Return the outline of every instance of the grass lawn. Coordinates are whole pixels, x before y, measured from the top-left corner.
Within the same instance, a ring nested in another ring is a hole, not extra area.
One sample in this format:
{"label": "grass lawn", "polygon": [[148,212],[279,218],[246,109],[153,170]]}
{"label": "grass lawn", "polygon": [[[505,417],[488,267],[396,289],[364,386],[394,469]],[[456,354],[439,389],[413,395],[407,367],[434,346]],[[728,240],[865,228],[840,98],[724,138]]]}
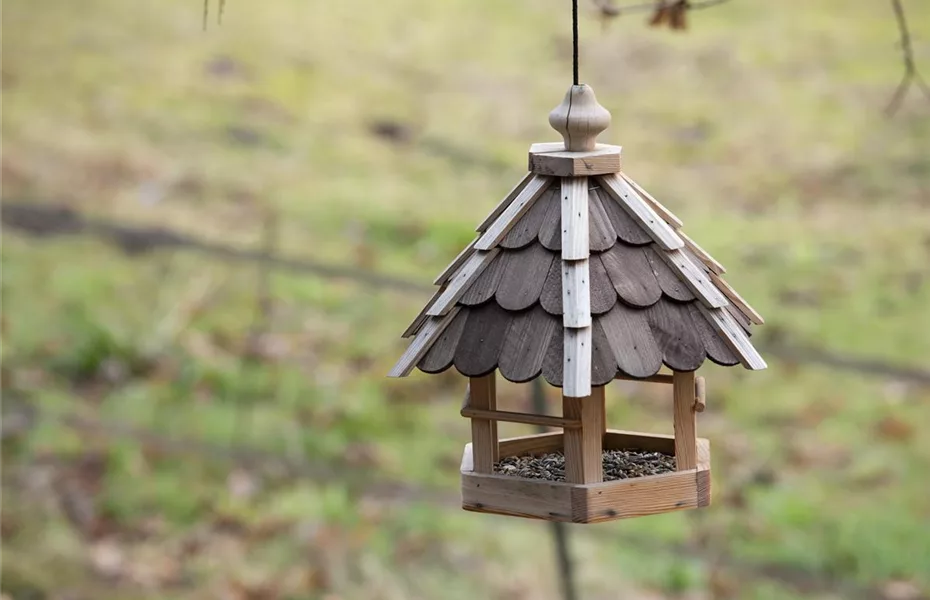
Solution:
{"label": "grass lawn", "polygon": [[[542,523],[464,513],[457,506],[458,462],[470,428],[457,414],[464,382],[456,373],[388,381],[384,375],[405,347],[400,334],[428,297],[224,261],[181,250],[130,255],[92,237],[31,237],[3,228],[3,436],[2,591],[21,599],[543,599],[560,597],[548,528]],[[224,24],[203,29],[198,1],[7,1],[3,11],[3,199],[7,202],[67,205],[88,216],[169,228],[201,239],[384,273],[427,284],[473,236],[473,228],[522,175],[529,143],[558,139],[545,120],[571,81],[568,2],[552,0],[395,0],[379,2],[227,1]],[[753,339],[818,348],[913,368],[930,368],[930,104],[914,90],[891,120],[881,113],[902,73],[895,24],[887,1],[728,2],[693,14],[686,34],[649,29],[640,13],[601,24],[590,1],[582,0],[582,76],[614,118],[602,141],[624,145],[624,169],[681,218],[688,234],[728,267],[727,280],[767,318]],[[919,428],[930,421],[930,388],[772,357],[766,372],[707,367],[708,407],[698,426],[714,448],[714,503],[709,509],[570,529],[581,598],[914,599],[930,596],[930,440]],[[670,433],[669,402],[652,387],[617,382],[608,391],[608,419],[612,427]],[[919,61],[930,74],[930,3],[906,1]],[[505,408],[525,407],[529,386],[504,385]],[[502,436],[530,431],[507,425]]]}

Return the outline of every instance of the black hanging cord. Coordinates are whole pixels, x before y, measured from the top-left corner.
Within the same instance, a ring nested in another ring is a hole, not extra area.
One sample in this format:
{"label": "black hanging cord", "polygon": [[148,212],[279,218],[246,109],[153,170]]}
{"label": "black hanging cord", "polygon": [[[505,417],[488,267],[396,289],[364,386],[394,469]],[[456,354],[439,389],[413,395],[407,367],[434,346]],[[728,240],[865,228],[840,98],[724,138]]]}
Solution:
{"label": "black hanging cord", "polygon": [[578,25],[578,0],[572,0],[572,24],[573,46],[573,84],[577,86],[579,83],[579,52],[578,48],[579,44]]}

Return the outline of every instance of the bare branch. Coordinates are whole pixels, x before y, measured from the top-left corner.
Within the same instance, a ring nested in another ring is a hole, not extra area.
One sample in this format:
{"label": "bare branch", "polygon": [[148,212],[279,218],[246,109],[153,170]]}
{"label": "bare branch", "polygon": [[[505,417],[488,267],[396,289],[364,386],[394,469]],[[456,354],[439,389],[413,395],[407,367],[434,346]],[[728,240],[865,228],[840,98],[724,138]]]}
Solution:
{"label": "bare branch", "polygon": [[930,102],[930,87],[923,79],[917,68],[914,56],[907,17],[901,0],[891,0],[892,6],[898,26],[904,71],[902,78],[886,107],[885,112],[886,116],[891,117],[895,115],[899,109],[912,84],[916,86]]}

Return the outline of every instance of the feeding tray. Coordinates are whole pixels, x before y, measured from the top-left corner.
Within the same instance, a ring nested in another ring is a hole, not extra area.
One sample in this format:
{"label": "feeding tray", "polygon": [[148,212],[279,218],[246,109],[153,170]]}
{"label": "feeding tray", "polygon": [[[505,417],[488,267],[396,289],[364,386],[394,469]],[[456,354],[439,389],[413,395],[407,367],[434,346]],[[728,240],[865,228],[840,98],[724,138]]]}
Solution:
{"label": "feeding tray", "polygon": [[[693,469],[597,483],[583,484],[520,477],[512,475],[475,472],[471,442],[465,446],[461,467],[463,509],[470,511],[578,523],[593,523],[707,506],[710,502],[710,447],[708,439],[697,438],[697,466]],[[674,455],[674,436],[609,430],[603,436],[603,450],[622,449],[638,449]],[[500,457],[563,451],[564,433],[557,432],[499,440]]]}
{"label": "feeding tray", "polygon": [[[472,443],[467,445],[461,468],[463,507],[468,510],[567,522],[590,523],[705,506],[710,502],[710,456],[708,440],[696,438],[696,417],[705,407],[706,384],[696,372],[708,360],[723,366],[741,365],[753,371],[767,366],[750,341],[751,326],[763,324],[762,318],[723,278],[725,268],[682,231],[683,223],[621,169],[621,147],[596,143],[596,136],[609,125],[610,117],[587,85],[573,85],[549,119],[564,141],[530,146],[529,172],[477,227],[477,236],[436,279],[437,292],[403,334],[413,340],[389,375],[403,378],[415,369],[437,374],[454,366],[469,382],[460,414],[471,421]],[[607,430],[605,389],[615,378],[668,385],[674,436]],[[498,375],[520,384],[540,377],[562,391],[562,417],[499,410],[495,381]],[[639,448],[675,456],[675,472],[604,482],[603,450]],[[494,473],[500,458],[555,451],[564,454],[564,482]],[[499,440],[498,421],[558,428],[561,432]]]}

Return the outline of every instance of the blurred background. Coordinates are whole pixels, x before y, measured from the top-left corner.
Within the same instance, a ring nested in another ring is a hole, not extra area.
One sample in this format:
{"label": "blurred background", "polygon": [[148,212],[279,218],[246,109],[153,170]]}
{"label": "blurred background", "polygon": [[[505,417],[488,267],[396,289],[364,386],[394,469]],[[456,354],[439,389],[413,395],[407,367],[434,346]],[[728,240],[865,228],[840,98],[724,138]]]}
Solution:
{"label": "blurred background", "polygon": [[[227,1],[221,26],[212,1],[205,30],[200,0],[8,0],[3,6],[3,372],[2,589],[4,600],[211,599],[562,599],[559,562],[545,523],[468,513],[459,509],[458,465],[470,426],[458,414],[465,381],[455,372],[390,381],[384,376],[406,346],[399,335],[429,297],[432,278],[472,239],[474,227],[523,175],[530,143],[557,140],[546,119],[572,82],[569,0]],[[930,331],[930,101],[916,88],[887,109],[904,70],[892,3],[882,0],[732,1],[689,12],[686,31],[649,26],[650,5],[603,19],[611,4],[581,0],[581,75],[614,117],[602,141],[624,145],[624,169],[685,222],[685,231],[728,268],[727,280],[768,319],[753,337],[771,367],[761,373],[707,366],[708,406],[698,426],[714,447],[714,503],[708,509],[567,529],[577,599],[917,599],[930,595],[930,435]],[[615,382],[608,391],[608,421],[615,428],[671,433],[670,399],[650,385]],[[917,65],[930,70],[930,3],[905,0]],[[532,386],[507,385],[501,391],[506,410],[527,410]],[[529,433],[531,429],[502,424],[502,435]],[[544,390],[552,411],[558,410],[558,390]]]}

